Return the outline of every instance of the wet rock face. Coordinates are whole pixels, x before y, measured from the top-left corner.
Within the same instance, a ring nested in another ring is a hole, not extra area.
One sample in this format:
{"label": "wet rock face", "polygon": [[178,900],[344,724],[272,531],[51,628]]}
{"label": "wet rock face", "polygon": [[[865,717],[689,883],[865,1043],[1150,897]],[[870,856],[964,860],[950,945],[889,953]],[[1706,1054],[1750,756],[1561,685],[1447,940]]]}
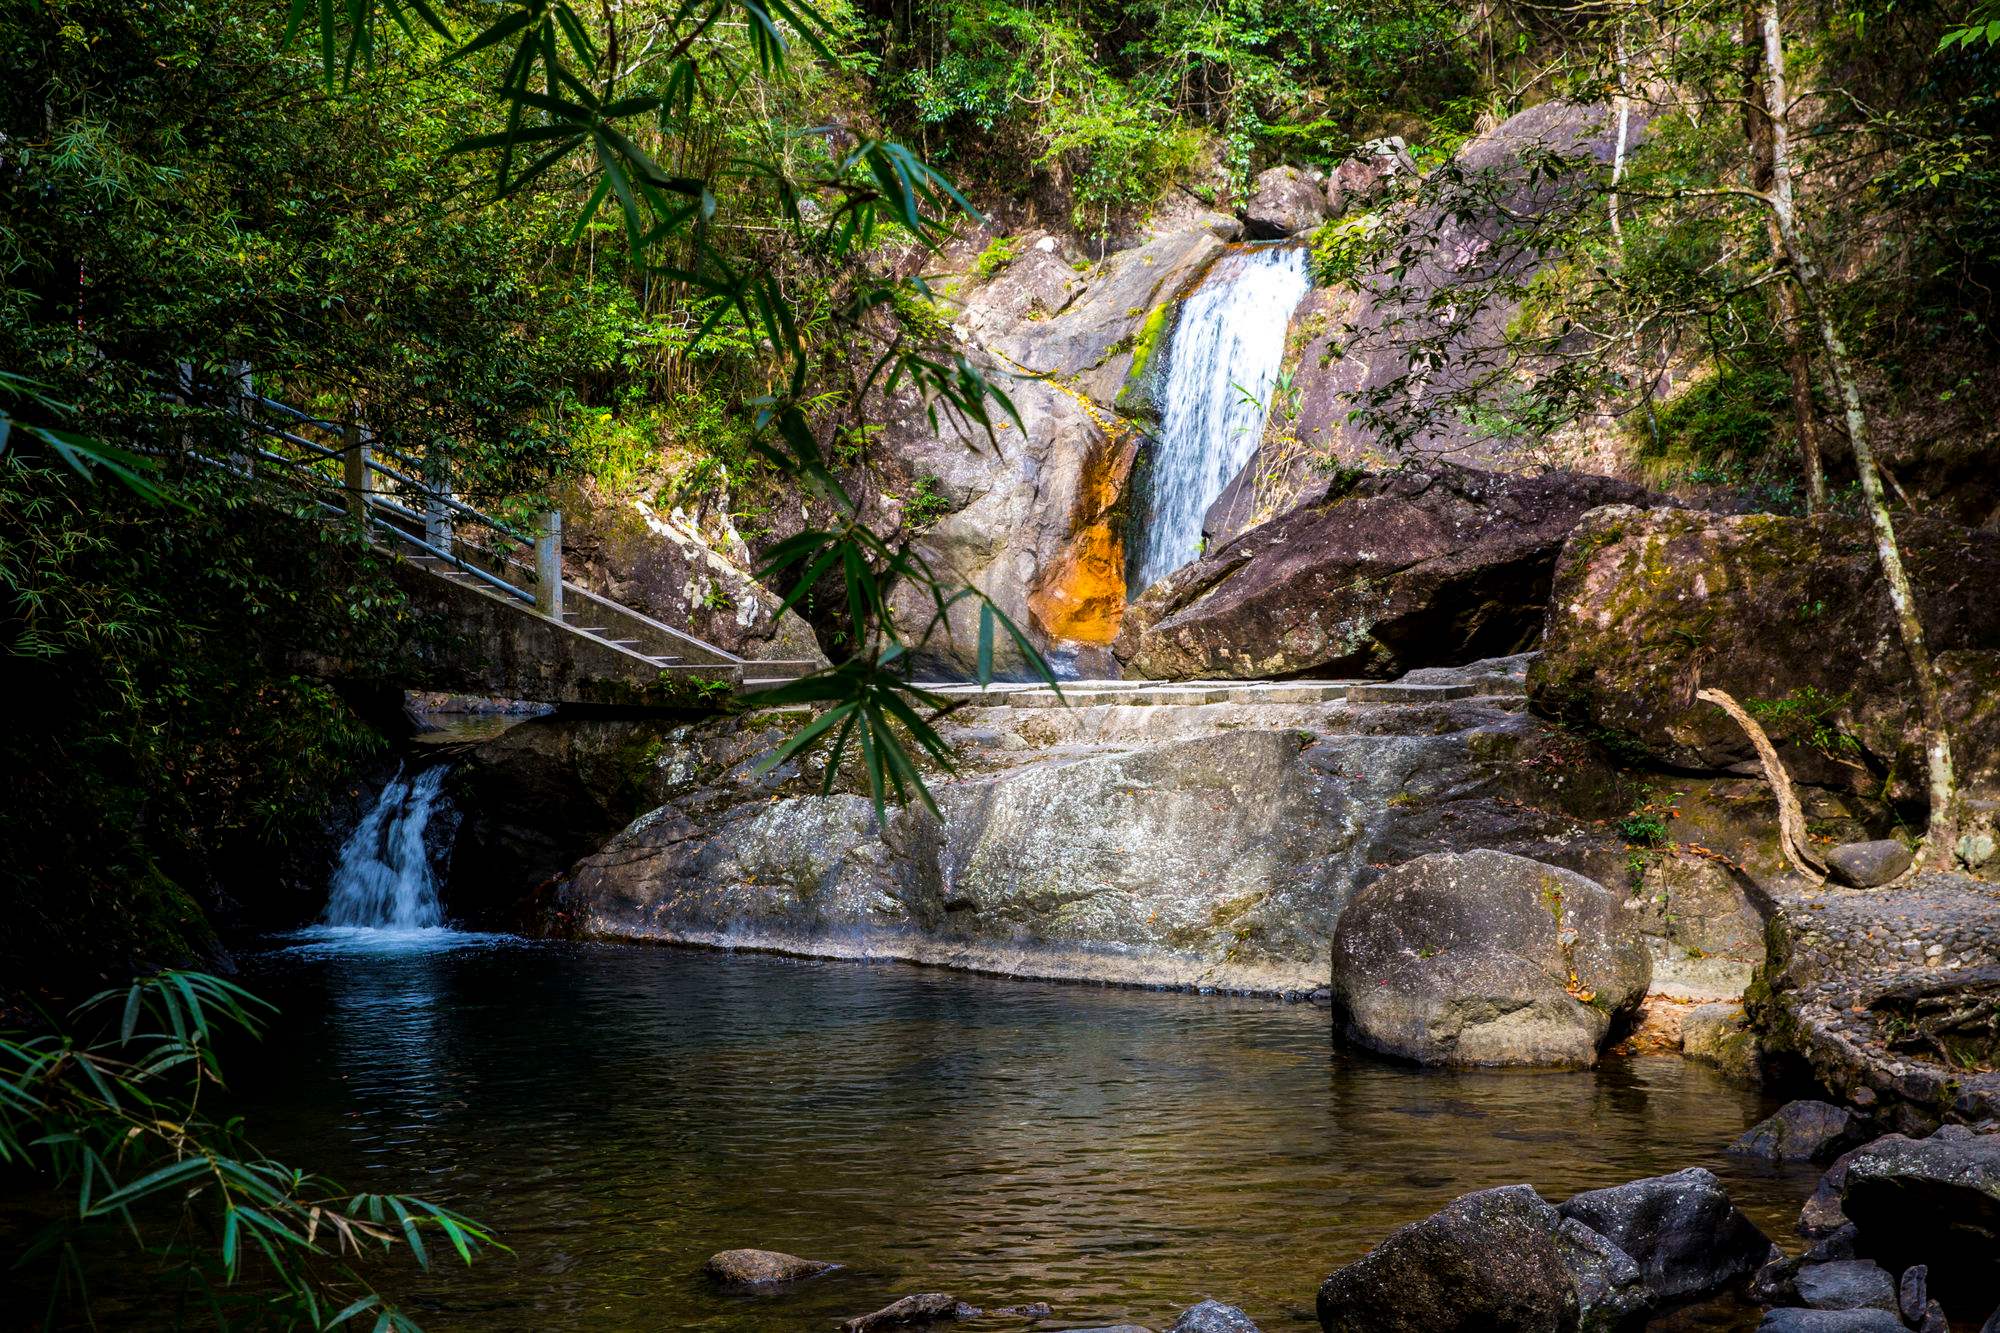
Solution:
{"label": "wet rock face", "polygon": [[1275,166],[1261,173],[1255,178],[1252,195],[1244,209],[1244,221],[1247,234],[1252,239],[1280,239],[1314,227],[1324,220],[1329,210],[1328,200],[1321,186],[1303,171],[1291,166]]}
{"label": "wet rock face", "polygon": [[1571,1333],[1579,1327],[1578,1291],[1557,1247],[1558,1213],[1529,1187],[1517,1185],[1467,1194],[1427,1219],[1400,1228],[1362,1258],[1332,1273],[1320,1287],[1316,1307],[1324,1333]]}
{"label": "wet rock face", "polygon": [[1538,635],[1558,551],[1583,514],[1601,505],[1646,503],[1648,493],[1627,483],[1576,474],[1512,476],[1447,466],[1332,482],[1311,499],[1160,581],[1129,609],[1114,650],[1132,673],[1160,679],[1298,675],[1394,676],[1408,669],[1521,651]]}
{"label": "wet rock face", "polygon": [[[1142,374],[1179,297],[1226,248],[1209,230],[1195,227],[1116,254],[1081,275],[1060,255],[1029,244],[1020,258],[967,293],[965,312],[956,327],[972,363],[1004,387],[1022,420],[1001,422],[995,441],[931,414],[912,392],[882,404],[876,448],[898,494],[906,498],[922,486],[946,511],[921,533],[921,551],[941,572],[983,589],[1042,645],[1066,637],[1108,642],[1124,604],[1123,559],[1117,535],[1136,437],[1128,438],[1120,394]],[[920,655],[919,668],[932,676],[965,677],[976,662],[978,608],[963,602],[950,615],[951,635],[935,634]],[[898,586],[890,599],[897,624],[914,641],[932,621],[936,608],[924,588]],[[1002,673],[1024,670],[1019,654],[1004,634],[995,655]]]}
{"label": "wet rock face", "polygon": [[1634,1011],[1650,980],[1650,960],[1629,912],[1600,884],[1569,871],[1492,850],[1425,856],[1392,869],[1355,896],[1343,914],[1332,945],[1335,1016],[1351,1039],[1373,1050],[1429,1065],[1592,1065],[1615,1020]]}
{"label": "wet rock face", "polygon": [[642,720],[539,717],[519,723],[495,739],[453,751],[454,770],[448,790],[461,815],[441,887],[446,910],[453,919],[475,925],[514,929],[523,897],[609,837],[656,799],[644,775],[644,756],[658,741],[662,726]]}
{"label": "wet rock face", "polygon": [[1562,1216],[1578,1220],[1612,1242],[1635,1261],[1648,1288],[1663,1301],[1686,1299],[1718,1290],[1755,1271],[1774,1254],[1774,1247],[1750,1219],[1734,1206],[1717,1178],[1705,1169],[1693,1168],[1673,1174],[1579,1194],[1559,1206]]}
{"label": "wet rock face", "polygon": [[[1761,715],[1796,780],[1855,792],[1878,791],[1890,773],[1896,799],[1919,798],[1925,765],[1913,689],[1869,533],[1861,523],[1834,517],[1727,516],[1678,510],[1604,509],[1578,524],[1556,565],[1543,650],[1530,682],[1537,707],[1615,737],[1677,768],[1714,771],[1755,762],[1749,741],[1722,711],[1694,697],[1697,687],[1721,688]],[[1898,529],[1954,726],[1954,760],[1969,790],[1991,785],[2000,773],[2000,630],[2000,534],[1911,519]]]}

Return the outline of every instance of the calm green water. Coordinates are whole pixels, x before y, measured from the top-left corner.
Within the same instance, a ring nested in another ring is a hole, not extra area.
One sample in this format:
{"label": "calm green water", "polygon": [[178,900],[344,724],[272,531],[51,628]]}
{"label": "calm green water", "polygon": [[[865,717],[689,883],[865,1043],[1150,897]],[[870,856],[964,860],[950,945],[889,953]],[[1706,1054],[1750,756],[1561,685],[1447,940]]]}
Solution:
{"label": "calm green water", "polygon": [[[1759,1099],[1675,1058],[1637,1059],[1588,1074],[1429,1074],[1353,1058],[1332,1047],[1325,1010],[1304,1006],[989,980],[937,971],[656,949],[532,944],[443,936],[444,947],[298,949],[253,960],[247,981],[282,1004],[286,1018],[255,1059],[238,1058],[236,1080],[264,1147],[358,1188],[406,1188],[453,1202],[498,1227],[516,1253],[422,1286],[417,1304],[430,1330],[816,1330],[915,1290],[949,1290],[980,1306],[1046,1300],[1058,1313],[1043,1329],[1131,1320],[1164,1328],[1177,1308],[1209,1294],[1244,1306],[1268,1331],[1308,1329],[1317,1282],[1392,1229],[1473,1188],[1527,1180],[1550,1197],[1698,1163],[1713,1167],[1774,1236],[1784,1238],[1808,1181],[1757,1173],[1721,1156],[1722,1145],[1769,1109]],[[741,1245],[844,1261],[850,1270],[778,1298],[736,1299],[712,1293],[697,1272],[708,1253]]]}

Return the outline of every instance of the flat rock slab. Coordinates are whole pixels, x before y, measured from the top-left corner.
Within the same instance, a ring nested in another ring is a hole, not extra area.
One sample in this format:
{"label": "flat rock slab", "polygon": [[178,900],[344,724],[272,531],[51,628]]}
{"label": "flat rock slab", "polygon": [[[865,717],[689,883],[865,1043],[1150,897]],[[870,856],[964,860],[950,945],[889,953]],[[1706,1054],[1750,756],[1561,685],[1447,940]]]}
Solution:
{"label": "flat rock slab", "polygon": [[1824,1310],[1880,1309],[1887,1311],[1897,1311],[1899,1295],[1896,1280],[1878,1265],[1866,1260],[1847,1260],[1808,1265],[1801,1268],[1794,1279],[1794,1286],[1800,1299],[1808,1306]]}
{"label": "flat rock slab", "polygon": [[949,1323],[978,1318],[982,1311],[946,1293],[921,1293],[898,1299],[880,1310],[850,1319],[840,1325],[841,1333],[885,1333],[889,1330],[923,1328],[934,1324]]}
{"label": "flat rock slab", "polygon": [[1898,1316],[1880,1310],[1844,1310],[1781,1309],[1768,1312],[1758,1326],[1758,1333],[1908,1333]]}

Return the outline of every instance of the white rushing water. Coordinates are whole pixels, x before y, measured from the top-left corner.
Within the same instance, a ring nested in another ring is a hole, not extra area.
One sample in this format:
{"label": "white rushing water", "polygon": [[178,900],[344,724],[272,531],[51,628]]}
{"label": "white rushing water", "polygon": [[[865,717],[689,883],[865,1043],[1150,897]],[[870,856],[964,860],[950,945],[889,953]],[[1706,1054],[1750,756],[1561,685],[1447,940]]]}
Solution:
{"label": "white rushing water", "polygon": [[399,770],[343,845],[330,886],[329,901],[322,921],[326,926],[407,932],[438,929],[444,924],[435,877],[424,842],[425,831],[438,802],[447,767],[439,763],[410,776]]}
{"label": "white rushing water", "polygon": [[1152,447],[1143,530],[1136,535],[1133,595],[1201,555],[1205,512],[1254,455],[1262,437],[1270,396],[1281,366],[1290,315],[1309,289],[1305,249],[1293,247],[1242,250],[1222,258],[1184,304],[1171,338],[1161,395],[1161,430]]}

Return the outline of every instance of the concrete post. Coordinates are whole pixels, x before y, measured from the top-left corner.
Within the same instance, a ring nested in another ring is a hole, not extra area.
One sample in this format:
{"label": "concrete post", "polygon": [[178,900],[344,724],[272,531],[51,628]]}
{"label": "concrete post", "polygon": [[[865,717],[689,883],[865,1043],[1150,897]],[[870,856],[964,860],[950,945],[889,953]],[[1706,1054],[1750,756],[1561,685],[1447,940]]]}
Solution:
{"label": "concrete post", "polygon": [[544,615],[557,619],[562,617],[562,553],[561,516],[559,510],[544,513],[542,531],[535,543],[536,569],[536,608]]}
{"label": "concrete post", "polygon": [[448,506],[453,494],[442,481],[432,480],[432,494],[427,497],[425,509],[425,540],[434,547],[448,554],[453,553],[454,530],[453,525],[453,510]]}
{"label": "concrete post", "polygon": [[350,418],[342,428],[343,485],[348,513],[366,535],[369,530],[367,510],[369,493],[371,489],[368,464],[369,454],[364,434],[357,420]]}

